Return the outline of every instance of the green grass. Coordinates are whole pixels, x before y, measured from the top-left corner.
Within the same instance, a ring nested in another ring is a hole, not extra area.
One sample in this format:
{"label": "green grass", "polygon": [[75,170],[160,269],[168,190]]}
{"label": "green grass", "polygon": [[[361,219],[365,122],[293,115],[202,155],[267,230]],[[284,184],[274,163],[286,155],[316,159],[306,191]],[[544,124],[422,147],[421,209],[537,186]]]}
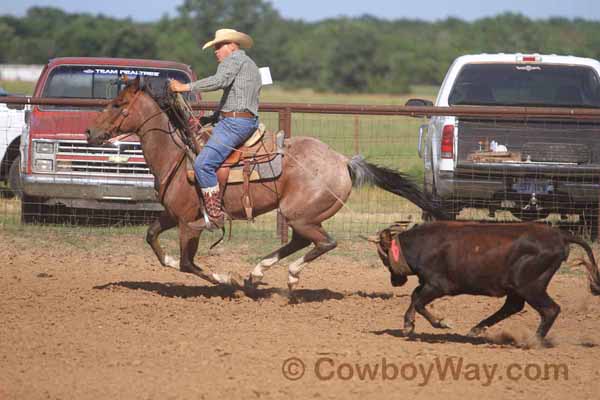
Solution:
{"label": "green grass", "polygon": [[0,87],[4,88],[8,92],[11,94],[22,95],[32,95],[34,90],[35,84],[34,82],[14,81],[10,81],[0,80]]}

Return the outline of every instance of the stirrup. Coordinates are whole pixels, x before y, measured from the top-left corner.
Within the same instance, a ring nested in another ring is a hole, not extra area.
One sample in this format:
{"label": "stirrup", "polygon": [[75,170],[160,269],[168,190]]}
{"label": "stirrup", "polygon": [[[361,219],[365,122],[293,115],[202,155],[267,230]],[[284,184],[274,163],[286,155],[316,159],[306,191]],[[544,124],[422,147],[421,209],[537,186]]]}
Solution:
{"label": "stirrup", "polygon": [[194,230],[206,230],[210,231],[219,230],[223,229],[224,225],[224,220],[225,214],[224,216],[224,212],[221,217],[217,219],[212,218],[207,215],[207,213],[203,213],[203,217],[194,221],[187,223],[188,227]]}
{"label": "stirrup", "polygon": [[217,230],[221,230],[224,228],[225,222],[225,216],[223,212],[219,218],[208,217],[209,223],[206,227],[206,229],[212,232],[212,231]]}

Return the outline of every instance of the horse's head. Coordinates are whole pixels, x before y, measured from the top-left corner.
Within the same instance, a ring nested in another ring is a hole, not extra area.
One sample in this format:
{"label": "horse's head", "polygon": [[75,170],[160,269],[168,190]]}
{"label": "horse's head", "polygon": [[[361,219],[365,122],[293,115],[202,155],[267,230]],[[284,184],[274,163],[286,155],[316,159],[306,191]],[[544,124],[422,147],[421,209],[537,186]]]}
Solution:
{"label": "horse's head", "polygon": [[140,79],[136,78],[127,82],[126,86],[102,111],[86,131],[88,142],[92,144],[102,144],[113,138],[126,133],[136,133],[144,122],[144,117],[140,111],[138,101],[143,94],[143,89],[140,84]]}

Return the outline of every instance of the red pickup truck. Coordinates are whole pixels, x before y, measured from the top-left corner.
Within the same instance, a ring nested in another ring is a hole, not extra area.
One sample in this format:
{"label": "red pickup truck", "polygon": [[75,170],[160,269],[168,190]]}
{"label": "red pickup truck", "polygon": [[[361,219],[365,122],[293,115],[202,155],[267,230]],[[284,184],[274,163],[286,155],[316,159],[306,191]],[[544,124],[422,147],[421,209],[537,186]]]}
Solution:
{"label": "red pickup truck", "polygon": [[[163,208],[157,201],[154,188],[154,179],[145,163],[138,138],[133,136],[111,146],[95,146],[87,144],[84,132],[100,110],[87,107],[38,105],[32,107],[27,118],[28,123],[21,141],[22,221],[27,222],[42,220],[47,221],[62,210],[72,213],[78,209],[113,210],[139,210],[158,211]],[[188,65],[168,61],[110,58],[69,57],[52,59],[43,69],[34,91],[35,97],[79,99],[113,99],[124,84],[118,79],[121,75],[151,77],[160,80],[173,78],[183,82],[195,81],[195,75]]]}

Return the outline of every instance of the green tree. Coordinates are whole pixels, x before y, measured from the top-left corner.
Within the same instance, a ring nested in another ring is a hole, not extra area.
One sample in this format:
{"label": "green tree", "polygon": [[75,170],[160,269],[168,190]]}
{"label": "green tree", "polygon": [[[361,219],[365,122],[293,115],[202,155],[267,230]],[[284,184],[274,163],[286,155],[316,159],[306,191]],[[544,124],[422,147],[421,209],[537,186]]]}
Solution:
{"label": "green tree", "polygon": [[355,18],[334,18],[312,23],[282,18],[270,2],[262,0],[184,0],[175,18],[164,16],[155,23],[138,23],[128,19],[115,19],[100,15],[71,14],[54,7],[33,7],[22,17],[0,16],[0,63],[44,63],[50,58],[58,56],[109,56],[170,59],[190,64],[200,77],[213,73],[216,66],[213,51],[201,51],[201,45],[212,38],[216,28],[230,27],[250,34],[255,40],[255,46],[248,51],[259,66],[270,66],[275,82],[289,86],[309,87],[321,90],[400,93],[409,91],[411,84],[440,84],[452,60],[463,54],[505,52],[531,52],[564,54],[600,58],[600,22],[581,19],[554,18],[545,20],[533,20],[519,14],[507,13],[470,22],[454,18],[433,22],[403,19],[393,20],[381,19],[366,15]]}

